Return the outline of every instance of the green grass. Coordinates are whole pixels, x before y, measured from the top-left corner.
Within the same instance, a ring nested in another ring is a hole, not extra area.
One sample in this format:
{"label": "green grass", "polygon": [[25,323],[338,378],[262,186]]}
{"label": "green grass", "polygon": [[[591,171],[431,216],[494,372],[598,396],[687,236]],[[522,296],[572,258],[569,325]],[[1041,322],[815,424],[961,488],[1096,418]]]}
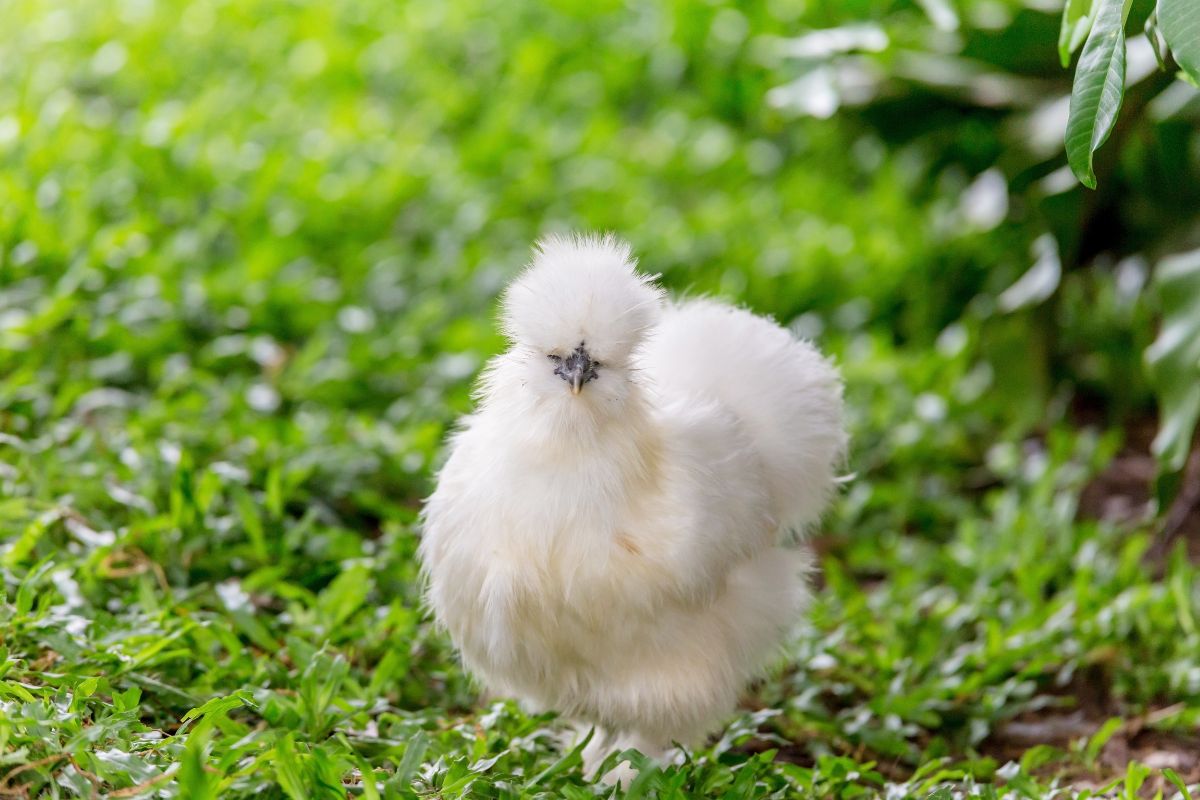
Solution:
{"label": "green grass", "polygon": [[[1078,513],[1079,493],[1121,447],[1121,434],[1079,427],[1062,398],[1030,410],[1028,388],[999,378],[991,365],[1028,357],[1030,318],[992,320],[967,312],[1021,273],[1033,232],[1017,222],[989,232],[946,232],[945,208],[961,187],[926,180],[936,154],[886,143],[861,122],[788,120],[762,102],[778,77],[761,57],[760,37],[871,14],[872,3],[815,3],[799,18],[774,2],[748,9],[673,3],[634,11],[618,3],[218,2],[9,2],[0,14],[0,797],[593,797],[612,791],[582,780],[577,753],[562,750],[563,725],[477,693],[419,604],[415,521],[449,423],[467,408],[472,375],[499,346],[492,300],[540,232],[577,228],[619,230],[672,289],[721,293],[816,336],[845,368],[854,439],[851,481],[817,537],[823,584],[800,631],[721,738],[680,766],[645,768],[630,797],[1073,796],[1084,786],[1169,787],[1173,773],[1138,765],[1138,735],[1185,748],[1200,721],[1200,587],[1196,567],[1176,553],[1159,579],[1143,560],[1152,527],[1096,521]],[[1013,753],[1001,735],[1007,722],[1059,718],[1078,707],[1097,723],[1086,734]],[[1117,311],[1076,325],[1077,338],[1102,338],[1124,319]],[[1109,738],[1128,738],[1135,760],[1118,768],[1104,755]],[[1071,315],[1094,301],[1067,298]]]}

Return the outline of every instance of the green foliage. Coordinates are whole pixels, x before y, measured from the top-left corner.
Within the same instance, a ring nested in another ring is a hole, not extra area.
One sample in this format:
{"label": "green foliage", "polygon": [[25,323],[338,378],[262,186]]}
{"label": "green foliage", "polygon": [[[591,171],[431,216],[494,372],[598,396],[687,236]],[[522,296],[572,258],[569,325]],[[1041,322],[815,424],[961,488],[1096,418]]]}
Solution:
{"label": "green foliage", "polygon": [[[1140,300],[1150,264],[1195,246],[1196,208],[1200,208],[1200,171],[1194,148],[1200,93],[1147,60],[1153,52],[1161,63],[1173,54],[1161,40],[1166,31],[1151,2],[1068,1],[1056,23],[1061,64],[1084,47],[1072,86],[1064,83],[1059,66],[1048,60],[1049,17],[1017,3],[1006,5],[961,2],[953,36],[943,30],[946,14],[915,15],[902,4],[883,5],[872,21],[810,32],[774,47],[790,80],[772,90],[776,105],[799,114],[822,116],[835,110],[872,128],[892,147],[902,147],[909,168],[935,194],[929,239],[945,243],[931,259],[945,259],[954,281],[933,278],[933,309],[956,304],[940,292],[943,285],[955,286],[964,316],[981,326],[983,353],[1001,391],[1011,386],[1010,408],[1019,425],[1033,425],[1063,391],[1102,399],[1111,423],[1125,419],[1156,400],[1165,420],[1177,404],[1167,397],[1186,393],[1195,376],[1177,372],[1186,382],[1170,389],[1144,369],[1138,354],[1154,339],[1153,306]],[[1193,7],[1167,9],[1176,50],[1192,37]],[[1170,503],[1179,484],[1178,459],[1162,462],[1162,502]],[[915,333],[906,326],[921,303],[910,302],[900,327],[903,336]],[[1072,176],[1100,189],[1095,195],[1080,191]],[[1145,28],[1145,35],[1126,36],[1134,25]],[[916,336],[931,336],[927,326],[917,325]]]}
{"label": "green foliage", "polygon": [[[1126,50],[1125,25],[1134,0],[1065,0],[1059,40],[1059,54],[1064,67],[1069,65],[1071,55],[1083,42],[1084,46],[1076,69],[1065,142],[1071,169],[1081,183],[1094,190],[1097,184],[1093,168],[1093,154],[1102,146],[1114,127],[1126,89]],[[1182,70],[1180,76],[1198,86],[1200,81],[1200,16],[1191,0],[1160,0],[1147,23],[1146,32],[1161,62],[1157,38],[1160,32]]]}
{"label": "green foliage", "polygon": [[[1156,336],[1138,255],[1182,252],[1198,206],[1191,99],[1151,115],[1153,76],[1130,89],[1125,116],[1096,160],[1100,190],[1089,194],[1051,179],[1066,164],[1060,119],[1048,137],[1031,120],[1070,89],[1054,54],[1058,16],[1017,2],[662,4],[219,0],[0,2],[0,690],[0,797],[599,797],[613,792],[583,778],[564,723],[481,698],[419,603],[415,519],[449,423],[468,406],[469,379],[501,345],[490,315],[496,293],[543,231],[603,227],[620,231],[675,291],[718,292],[816,338],[844,365],[855,444],[852,479],[819,537],[822,583],[804,627],[720,738],[679,764],[647,765],[630,795],[648,797],[1072,797],[1076,778],[1127,793],[1180,775],[1107,767],[1101,753],[1118,725],[1010,759],[997,743],[1007,723],[1065,710],[1080,675],[1100,684],[1122,722],[1167,707],[1149,726],[1166,738],[1200,721],[1197,567],[1176,556],[1158,581],[1143,566],[1147,526],[1084,518],[1079,495],[1122,445],[1119,434],[1092,430],[1069,412],[1071,398],[1103,397],[1107,430],[1149,409],[1140,353]],[[1152,360],[1154,390],[1172,398],[1170,455],[1195,423],[1188,387],[1191,261],[1179,256],[1153,279],[1165,317]],[[1091,9],[1077,4],[1065,41],[1069,53],[1087,37]],[[797,96],[829,118],[794,117]]]}
{"label": "green foliage", "polygon": [[1072,54],[1082,45],[1088,36],[1092,23],[1092,0],[1067,0],[1063,13],[1058,43],[1059,52],[1061,63],[1064,68],[1069,67]]}
{"label": "green foliage", "polygon": [[[1090,21],[1090,30],[1076,70],[1065,140],[1068,159],[1072,170],[1081,183],[1093,189],[1097,186],[1092,164],[1093,154],[1106,140],[1114,127],[1124,94],[1125,78],[1125,0],[1096,0]],[[1063,24],[1072,11],[1069,0]]]}
{"label": "green foliage", "polygon": [[1200,86],[1200,17],[1194,5],[1186,0],[1159,0],[1156,13],[1158,24],[1169,47],[1185,76],[1195,85]]}
{"label": "green foliage", "polygon": [[1154,279],[1162,308],[1163,320],[1159,335],[1146,352],[1148,365],[1162,400],[1163,419],[1153,445],[1154,451],[1173,473],[1181,470],[1191,449],[1192,437],[1200,416],[1200,249],[1166,259],[1157,266]]}

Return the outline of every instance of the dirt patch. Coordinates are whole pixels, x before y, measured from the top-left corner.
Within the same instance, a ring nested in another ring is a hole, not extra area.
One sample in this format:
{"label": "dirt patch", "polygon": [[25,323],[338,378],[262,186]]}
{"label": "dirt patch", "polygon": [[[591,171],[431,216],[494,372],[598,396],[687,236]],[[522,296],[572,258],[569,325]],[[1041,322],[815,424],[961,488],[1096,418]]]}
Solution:
{"label": "dirt patch", "polygon": [[[1146,524],[1152,521],[1155,511],[1154,483],[1158,472],[1158,463],[1152,453],[1152,443],[1158,426],[1154,418],[1144,417],[1127,422],[1123,448],[1105,469],[1091,480],[1081,492],[1078,509],[1078,518],[1103,520],[1116,524]],[[1200,563],[1200,431],[1198,431],[1179,483],[1179,488],[1169,508],[1162,512],[1162,520],[1146,560],[1160,570],[1177,541],[1185,541],[1188,553],[1193,563]],[[1073,416],[1082,423],[1090,419],[1088,412],[1075,409]]]}
{"label": "dirt patch", "polygon": [[[1035,771],[1047,776],[1056,776],[1081,789],[1101,787],[1125,775],[1130,762],[1136,761],[1155,770],[1172,769],[1189,785],[1200,781],[1200,731],[1180,731],[1155,728],[1180,712],[1182,706],[1169,706],[1126,720],[1106,741],[1090,763],[1084,757],[1050,761]],[[1105,727],[1106,718],[1091,716],[1078,709],[1070,713],[1029,715],[1001,725],[983,745],[984,752],[1001,762],[1019,761],[1023,754],[1036,745],[1048,745],[1066,751],[1090,740]],[[1172,788],[1156,773],[1143,789],[1151,795],[1160,788],[1169,796]]]}

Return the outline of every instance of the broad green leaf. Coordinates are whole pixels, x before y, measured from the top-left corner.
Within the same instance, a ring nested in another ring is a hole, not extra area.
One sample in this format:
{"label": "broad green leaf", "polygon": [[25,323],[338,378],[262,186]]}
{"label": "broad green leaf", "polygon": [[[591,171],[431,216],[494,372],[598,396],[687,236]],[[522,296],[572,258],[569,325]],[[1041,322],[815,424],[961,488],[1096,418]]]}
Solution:
{"label": "broad green leaf", "polygon": [[43,580],[54,567],[54,563],[48,555],[32,569],[24,578],[18,587],[15,599],[15,609],[18,615],[25,615],[31,612],[39,598],[39,591]]}
{"label": "broad green leaf", "polygon": [[1021,756],[1019,763],[1022,770],[1031,774],[1046,765],[1062,758],[1063,754],[1059,748],[1044,744],[1039,744],[1032,747]]}
{"label": "broad green leaf", "polygon": [[1153,443],[1153,450],[1163,469],[1174,473],[1182,469],[1188,455],[1194,430],[1200,415],[1200,249],[1165,259],[1157,266],[1153,281],[1162,303],[1163,319],[1158,336],[1145,353],[1151,381],[1159,400],[1161,418],[1159,431]]}
{"label": "broad green leaf", "polygon": [[223,715],[234,709],[244,706],[254,707],[254,703],[247,692],[240,691],[228,696],[214,697],[198,707],[192,709],[185,714],[181,721],[186,722],[192,719],[214,715]]}
{"label": "broad green leaf", "polygon": [[1125,74],[1124,3],[1120,0],[1097,0],[1091,29],[1077,66],[1072,90],[1065,142],[1070,167],[1081,183],[1090,188],[1097,187],[1093,167],[1093,155],[1108,137],[1112,130],[1123,99]]}
{"label": "broad green leaf", "polygon": [[279,649],[279,643],[271,637],[270,632],[256,616],[254,612],[244,609],[230,609],[228,613],[236,628],[240,632],[252,642],[268,652],[273,652]]}
{"label": "broad green leaf", "polygon": [[1185,781],[1173,770],[1169,768],[1164,768],[1162,772],[1164,778],[1173,784],[1180,793],[1180,797],[1184,800],[1192,800],[1192,795]]}
{"label": "broad green leaf", "polygon": [[395,771],[392,782],[399,787],[407,787],[420,766],[430,742],[424,732],[418,731],[408,742],[401,760]]}
{"label": "broad green leaf", "polygon": [[1200,4],[1195,0],[1158,0],[1156,13],[1159,28],[1180,67],[1192,80],[1193,84],[1200,84]]}
{"label": "broad green leaf", "polygon": [[1151,45],[1155,58],[1160,70],[1164,71],[1168,69],[1166,62],[1167,47],[1157,21],[1157,12],[1152,12],[1147,19],[1143,28],[1145,36]]}
{"label": "broad green leaf", "polygon": [[1034,241],[1032,248],[1035,258],[1034,264],[1013,284],[1000,294],[996,301],[1003,312],[1011,312],[1024,307],[1036,305],[1048,299],[1058,287],[1062,273],[1061,259],[1057,242],[1052,234],[1047,233],[1040,236]]}
{"label": "broad green leaf", "polygon": [[1076,51],[1090,30],[1093,0],[1067,0],[1064,7],[1058,42],[1058,47],[1061,63],[1064,68],[1069,66],[1072,54]]}
{"label": "broad green leaf", "polygon": [[87,700],[94,695],[99,685],[99,678],[93,676],[85,679],[76,685],[73,698],[70,705],[70,710],[74,713],[79,713],[87,704]]}
{"label": "broad green leaf", "polygon": [[559,773],[582,764],[582,753],[595,734],[595,728],[592,728],[583,739],[578,742],[569,752],[531,779],[526,785],[526,791],[545,783]]}
{"label": "broad green leaf", "polygon": [[1090,763],[1095,761],[1106,743],[1123,727],[1124,721],[1120,718],[1110,718],[1091,736],[1085,747],[1085,759]]}
{"label": "broad green leaf", "polygon": [[1130,761],[1127,765],[1125,781],[1124,784],[1125,796],[1129,798],[1135,798],[1150,773],[1151,769],[1135,761]]}
{"label": "broad green leaf", "polygon": [[662,772],[659,766],[651,761],[643,754],[635,750],[627,749],[619,754],[616,758],[615,764],[619,765],[627,761],[637,770],[637,774],[631,782],[625,795],[626,800],[639,800],[644,797],[653,796],[653,790],[662,783]]}
{"label": "broad green leaf", "polygon": [[299,693],[305,713],[307,728],[314,735],[325,732],[333,723],[325,712],[335,699],[338,691],[346,677],[349,667],[344,656],[340,653],[332,657],[324,652],[319,652],[309,662],[300,680]]}
{"label": "broad green leaf", "polygon": [[113,692],[114,705],[118,711],[127,711],[137,708],[142,692],[140,688],[136,686],[132,686],[123,692]]}
{"label": "broad green leaf", "polygon": [[351,757],[360,774],[362,791],[364,800],[379,800],[380,796],[378,786],[378,781],[374,769],[366,759],[354,753]]}
{"label": "broad green leaf", "polygon": [[27,702],[36,702],[37,698],[32,694],[22,685],[13,681],[4,681],[0,683],[0,694],[16,697]]}
{"label": "broad green leaf", "polygon": [[262,521],[252,497],[246,490],[239,488],[234,495],[235,503],[244,529],[250,541],[255,555],[260,561],[265,563],[269,559],[269,554]]}
{"label": "broad green leaf", "polygon": [[187,739],[187,743],[178,775],[180,796],[195,800],[215,800],[218,796],[217,785],[218,777],[208,772],[205,768],[207,761],[206,747],[210,737],[209,729],[196,728]]}
{"label": "broad green leaf", "polygon": [[11,567],[16,565],[27,559],[46,532],[51,524],[59,519],[57,511],[49,511],[39,515],[23,528],[23,532],[13,541],[7,545],[0,561],[3,565]]}
{"label": "broad green leaf", "polygon": [[310,787],[309,800],[344,800],[346,793],[342,781],[342,776],[350,767],[350,763],[339,758],[332,757],[328,748],[320,746],[313,746],[305,765]]}
{"label": "broad green leaf", "polygon": [[308,800],[309,796],[295,749],[292,734],[288,733],[277,741],[275,748],[276,758],[274,763],[277,783],[292,800]]}
{"label": "broad green leaf", "polygon": [[149,663],[162,651],[178,639],[184,636],[194,627],[194,623],[189,622],[182,625],[170,634],[154,641],[136,654],[122,667],[121,672],[128,671]]}
{"label": "broad green leaf", "polygon": [[326,618],[331,630],[335,629],[364,603],[373,586],[373,581],[369,570],[366,566],[359,564],[348,568],[339,575],[321,592],[318,602],[319,608]]}
{"label": "broad green leaf", "polygon": [[376,666],[373,672],[368,689],[373,694],[382,692],[384,688],[393,680],[407,662],[407,652],[398,647],[392,647],[386,651],[383,657]]}

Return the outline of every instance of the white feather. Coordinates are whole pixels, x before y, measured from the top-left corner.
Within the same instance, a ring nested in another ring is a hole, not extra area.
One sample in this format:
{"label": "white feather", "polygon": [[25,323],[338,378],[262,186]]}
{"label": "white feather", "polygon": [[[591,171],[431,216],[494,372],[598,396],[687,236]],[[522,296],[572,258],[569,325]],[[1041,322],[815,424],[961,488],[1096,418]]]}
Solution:
{"label": "white feather", "polygon": [[[424,513],[421,549],[429,604],[460,650],[465,666],[493,691],[601,728],[587,756],[593,763],[612,749],[633,746],[658,757],[674,742],[695,745],[730,713],[744,684],[774,652],[806,600],[807,557],[789,539],[819,518],[832,494],[846,441],[838,372],[814,349],[765,318],[708,299],[669,305],[651,279],[638,273],[628,246],[612,238],[551,238],[540,243],[531,266],[510,286],[504,298],[503,325],[512,347],[491,361],[480,382],[477,411],[463,419]],[[577,395],[555,371],[555,361],[582,345],[599,366]]]}

